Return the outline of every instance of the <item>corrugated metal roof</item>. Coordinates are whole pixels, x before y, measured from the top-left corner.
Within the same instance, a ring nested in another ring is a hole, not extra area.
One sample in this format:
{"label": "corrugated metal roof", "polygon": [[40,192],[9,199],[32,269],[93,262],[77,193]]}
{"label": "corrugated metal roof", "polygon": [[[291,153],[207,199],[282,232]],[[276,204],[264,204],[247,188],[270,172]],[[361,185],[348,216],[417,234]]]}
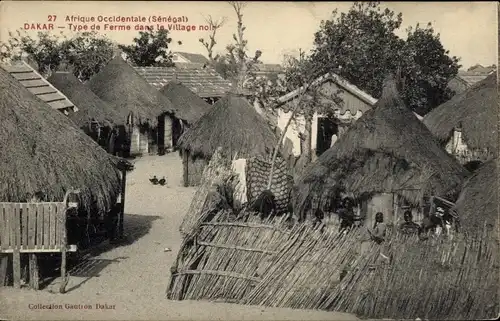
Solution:
{"label": "corrugated metal roof", "polygon": [[33,94],[49,105],[54,109],[59,110],[67,114],[70,110],[74,112],[79,109],[62,93],[51,84],[29,65],[24,62],[17,62],[10,64],[2,64],[1,67],[11,74],[15,78],[26,88]]}
{"label": "corrugated metal roof", "polygon": [[222,97],[231,89],[232,85],[229,81],[224,79],[213,68],[194,68],[160,67],[134,67],[141,76],[145,78],[148,83],[158,89],[160,89],[172,80],[173,80],[175,75],[177,80],[183,84],[199,96],[203,98],[216,97]]}

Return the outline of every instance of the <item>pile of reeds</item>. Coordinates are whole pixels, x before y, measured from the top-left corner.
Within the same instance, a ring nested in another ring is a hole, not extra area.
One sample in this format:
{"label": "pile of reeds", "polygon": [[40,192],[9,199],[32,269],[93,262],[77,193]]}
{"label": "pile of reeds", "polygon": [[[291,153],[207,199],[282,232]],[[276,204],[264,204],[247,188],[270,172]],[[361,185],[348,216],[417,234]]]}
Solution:
{"label": "pile of reeds", "polygon": [[222,154],[222,148],[217,148],[209,163],[205,168],[198,188],[194,196],[187,213],[186,213],[180,226],[181,235],[184,237],[189,234],[193,227],[202,215],[204,205],[208,195],[212,191],[215,186],[220,186],[224,185],[233,177],[233,173],[231,169],[231,161]]}
{"label": "pile of reeds", "polygon": [[343,280],[328,300],[328,309],[353,313],[361,317],[404,319],[488,319],[498,315],[498,289],[499,285],[498,270],[498,240],[487,233],[472,235],[456,235],[454,239],[429,239],[423,242],[417,238],[407,238],[397,235],[390,240],[383,251],[391,259],[390,264],[377,266],[374,270],[369,267],[378,254],[374,253],[356,262],[354,271]]}

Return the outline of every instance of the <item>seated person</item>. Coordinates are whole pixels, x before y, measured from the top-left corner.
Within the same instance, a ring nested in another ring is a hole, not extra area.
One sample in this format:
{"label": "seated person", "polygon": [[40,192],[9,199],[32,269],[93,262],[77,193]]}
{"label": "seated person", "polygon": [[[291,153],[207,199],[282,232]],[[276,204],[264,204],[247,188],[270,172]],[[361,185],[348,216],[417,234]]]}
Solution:
{"label": "seated person", "polygon": [[403,234],[415,234],[419,232],[420,226],[414,222],[413,221],[413,217],[411,211],[405,211],[404,214],[404,222],[400,224],[399,229]]}

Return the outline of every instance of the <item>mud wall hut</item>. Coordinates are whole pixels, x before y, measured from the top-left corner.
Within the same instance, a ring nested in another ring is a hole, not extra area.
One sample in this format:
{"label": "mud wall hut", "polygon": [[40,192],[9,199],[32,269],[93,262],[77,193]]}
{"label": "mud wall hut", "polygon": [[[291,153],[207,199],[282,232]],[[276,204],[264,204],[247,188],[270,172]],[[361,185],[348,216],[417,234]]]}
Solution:
{"label": "mud wall hut", "polygon": [[388,77],[385,82],[382,96],[373,108],[369,110],[346,131],[332,147],[306,168],[296,187],[296,198],[294,202],[294,209],[300,217],[305,217],[307,206],[322,206],[313,202],[327,201],[339,192],[350,193],[358,200],[360,213],[366,224],[372,226],[375,213],[379,211],[384,212],[387,223],[395,223],[403,217],[401,211],[403,207],[413,208],[417,215],[417,219],[423,215],[427,198],[433,195],[451,198],[458,193],[462,183],[468,173],[454,158],[444,151],[429,131],[404,104],[398,93],[395,77]]}
{"label": "mud wall hut", "polygon": [[130,142],[130,155],[142,155],[150,153],[156,153],[158,138],[157,127],[159,120],[167,114],[174,114],[175,110],[173,104],[162,94],[157,90],[151,86],[118,54],[96,75],[88,82],[89,88],[100,98],[109,104],[113,105],[120,114],[120,119],[127,119],[126,124]]}
{"label": "mud wall hut", "polygon": [[451,99],[434,109],[424,117],[423,122],[429,129],[439,140],[448,152],[456,157],[462,165],[465,165],[474,169],[473,163],[484,162],[496,157],[498,150],[498,130],[497,125],[498,103],[497,74],[493,73],[464,92],[456,95]]}
{"label": "mud wall hut", "polygon": [[184,186],[198,185],[203,169],[217,148],[221,147],[227,157],[249,158],[254,156],[266,158],[271,154],[275,147],[277,140],[276,136],[266,121],[244,97],[234,93],[230,93],[219,101],[181,136],[179,140],[179,146],[184,165]]}
{"label": "mud wall hut", "polygon": [[125,139],[125,127],[126,118],[122,118],[119,112],[115,110],[116,107],[103,101],[96,95],[70,72],[55,72],[47,79],[52,85],[58,89],[74,102],[80,108],[77,112],[69,114],[68,117],[81,129],[88,135],[94,139],[99,145],[112,154],[118,153],[122,154],[121,142]]}
{"label": "mud wall hut", "polygon": [[163,129],[164,135],[163,134],[164,140],[159,144],[163,143],[163,148],[172,150],[176,149],[178,140],[184,131],[188,128],[204,115],[212,106],[207,103],[174,77],[175,78],[162,88],[160,90],[173,104],[176,109],[175,117],[168,115],[163,118],[163,127],[161,121],[159,124],[159,130]]}

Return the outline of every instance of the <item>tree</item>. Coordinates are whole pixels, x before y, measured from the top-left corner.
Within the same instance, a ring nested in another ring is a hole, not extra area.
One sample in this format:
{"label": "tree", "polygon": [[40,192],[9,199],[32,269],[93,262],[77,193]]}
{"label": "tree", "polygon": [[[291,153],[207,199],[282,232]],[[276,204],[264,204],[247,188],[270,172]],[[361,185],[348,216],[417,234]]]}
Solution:
{"label": "tree", "polygon": [[139,36],[133,39],[133,44],[129,45],[119,45],[119,48],[127,55],[127,59],[133,64],[137,66],[155,66],[166,67],[173,66],[172,57],[171,52],[167,49],[172,40],[169,36],[169,31],[166,29],[160,29],[154,32],[151,28],[147,31],[143,31],[139,32]]}
{"label": "tree", "polygon": [[213,57],[213,50],[215,45],[217,44],[216,39],[216,35],[218,30],[225,24],[226,20],[226,18],[224,17],[217,20],[213,20],[212,16],[207,16],[209,17],[205,18],[206,23],[210,26],[211,32],[208,37],[208,41],[202,38],[199,39],[199,42],[206,48],[209,60],[212,62],[210,63],[216,62],[219,57],[217,56]]}
{"label": "tree", "polygon": [[418,25],[414,28],[407,28],[408,36],[402,51],[403,62],[402,67],[402,72],[405,77],[405,87],[403,95],[408,105],[416,112],[421,115],[424,115],[437,106],[450,99],[454,93],[448,87],[449,80],[458,73],[459,66],[457,57],[449,57],[449,51],[445,50],[441,43],[439,34],[435,34],[431,24],[429,23],[426,28],[422,28]]}
{"label": "tree", "polygon": [[[403,97],[413,110],[432,109],[450,94],[446,90],[447,82],[456,75],[459,67],[457,58],[448,56],[448,52],[443,49],[439,39],[439,35],[435,35],[432,28],[423,29],[417,28],[409,31],[407,41],[396,36],[395,31],[400,28],[403,19],[401,13],[397,14],[389,9],[381,9],[379,2],[355,2],[347,13],[339,14],[335,9],[330,20],[321,22],[320,29],[314,36],[314,50],[312,56],[313,63],[321,66],[322,73],[338,68],[339,74],[376,98],[380,97],[384,78],[388,73],[395,72],[400,69],[403,75],[408,76],[408,81],[402,93]],[[337,54],[332,55],[333,46],[343,37],[343,44]],[[423,61],[433,61],[432,68],[427,67]]]}
{"label": "tree", "polygon": [[51,72],[57,69],[63,59],[61,48],[61,41],[64,36],[59,37],[46,32],[41,32],[37,33],[38,39],[34,39],[25,32],[18,31],[17,29],[15,33],[9,31],[9,39],[6,43],[2,43],[1,55],[2,61],[17,60],[27,57],[36,63],[38,71],[43,75],[50,75]]}
{"label": "tree", "polygon": [[79,34],[68,40],[63,41],[61,45],[61,52],[64,62],[68,64],[77,78],[84,82],[88,80],[94,75],[98,73],[113,57],[116,46],[110,39],[99,35],[95,32],[86,32]]}
{"label": "tree", "polygon": [[61,33],[59,36],[51,34],[47,32],[40,32],[35,39],[25,32],[23,33],[18,30],[14,33],[9,33],[10,37],[7,43],[2,43],[0,52],[2,61],[11,60],[19,60],[25,57],[35,62],[37,71],[46,77],[66,64],[71,68],[76,77],[83,81],[87,80],[101,69],[104,64],[112,58],[113,52],[115,45],[111,40],[94,32],[79,33],[70,38]]}

